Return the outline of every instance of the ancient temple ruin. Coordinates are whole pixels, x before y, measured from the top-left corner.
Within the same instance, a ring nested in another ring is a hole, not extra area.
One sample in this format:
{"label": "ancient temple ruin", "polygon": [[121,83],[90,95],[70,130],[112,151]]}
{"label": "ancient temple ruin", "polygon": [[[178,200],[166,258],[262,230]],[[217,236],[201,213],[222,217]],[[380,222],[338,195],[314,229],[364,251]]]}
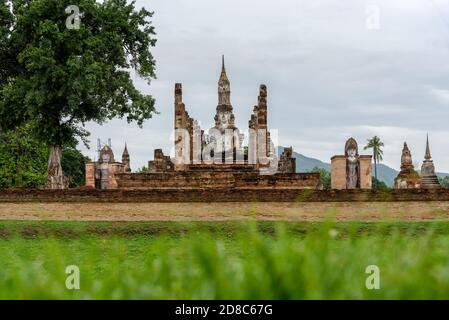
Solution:
{"label": "ancient temple ruin", "polygon": [[[268,122],[267,87],[263,83],[259,88],[259,95],[248,125],[248,137],[235,125],[234,109],[231,100],[231,87],[223,59],[218,84],[218,103],[215,110],[214,124],[209,130],[204,130],[200,127],[199,122],[190,116],[183,100],[183,89],[181,83],[176,83],[174,90],[174,154],[173,158],[165,154],[161,148],[154,151],[154,160],[148,162],[148,173],[130,173],[128,149],[125,147],[122,163],[115,163],[116,169],[107,168],[110,181],[98,185],[92,177],[91,172],[98,172],[105,178],[106,173],[93,167],[107,167],[100,156],[98,163],[89,163],[85,170],[90,172],[86,177],[86,185],[103,189],[105,185],[110,188],[171,189],[214,188],[218,189],[241,188],[318,189],[322,188],[319,173],[296,173],[296,161],[293,157],[293,148],[285,148],[279,159],[271,137]],[[243,145],[246,137],[247,145]],[[111,176],[109,172],[115,172]]]}
{"label": "ancient temple ruin", "polygon": [[359,155],[358,150],[358,144],[354,138],[349,138],[345,144],[345,155],[336,155],[331,158],[331,185],[332,189],[371,189],[372,185],[372,164],[371,166],[372,159],[372,155]]}
{"label": "ancient temple ruin", "polygon": [[93,187],[99,189],[114,189],[118,187],[116,176],[118,174],[131,172],[130,159],[126,144],[122,156],[122,162],[116,161],[112,148],[110,138],[108,144],[101,145],[100,140],[98,140],[98,160],[86,163],[86,186]]}
{"label": "ancient temple ruin", "polygon": [[428,135],[427,135],[426,139],[426,143],[425,158],[422,165],[421,170],[421,188],[430,189],[436,189],[441,188],[437,175],[435,173],[435,168],[431,155],[430,151]]}
{"label": "ancient temple ruin", "polygon": [[412,160],[412,156],[406,142],[404,142],[401,158],[401,164],[400,171],[394,182],[394,189],[406,189],[421,188],[421,178],[419,174],[415,171],[414,166]]}
{"label": "ancient temple ruin", "polygon": [[272,168],[274,173],[279,170],[274,145],[272,144],[267,122],[267,89],[265,85],[260,85],[258,103],[254,108],[249,124],[249,134],[246,152],[243,145],[244,135],[236,126],[231,97],[230,82],[227,75],[223,57],[221,71],[218,83],[218,102],[214,118],[215,125],[206,131],[202,130],[196,120],[190,117],[183,100],[182,83],[175,84],[175,115],[174,129],[175,133],[175,151],[174,162],[176,171],[220,170],[233,171],[249,171]]}

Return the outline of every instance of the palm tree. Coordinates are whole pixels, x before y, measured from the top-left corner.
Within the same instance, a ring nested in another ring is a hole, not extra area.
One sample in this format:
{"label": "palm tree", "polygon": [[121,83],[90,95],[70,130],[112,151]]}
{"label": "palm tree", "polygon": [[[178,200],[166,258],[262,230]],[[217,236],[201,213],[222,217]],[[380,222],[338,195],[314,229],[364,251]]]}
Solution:
{"label": "palm tree", "polygon": [[373,154],[375,173],[375,179],[377,183],[377,177],[377,163],[380,163],[383,159],[383,150],[380,148],[384,146],[384,144],[380,139],[378,136],[375,136],[370,139],[367,140],[367,144],[364,148],[364,150],[373,148]]}

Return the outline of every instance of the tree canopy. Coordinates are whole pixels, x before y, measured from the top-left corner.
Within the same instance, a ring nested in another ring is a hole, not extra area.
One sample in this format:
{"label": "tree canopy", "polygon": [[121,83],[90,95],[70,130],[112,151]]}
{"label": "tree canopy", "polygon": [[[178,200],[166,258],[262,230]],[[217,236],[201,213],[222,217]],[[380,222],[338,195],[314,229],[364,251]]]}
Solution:
{"label": "tree canopy", "polygon": [[[129,121],[136,120],[139,125],[154,112],[154,99],[150,96],[141,94],[134,86],[128,68],[134,68],[139,75],[149,80],[154,77],[154,60],[148,48],[155,44],[154,29],[148,20],[153,14],[143,9],[135,11],[133,2],[128,5],[126,0],[107,0],[100,4],[93,0],[79,0],[77,4],[83,14],[79,30],[66,28],[66,21],[69,15],[64,11],[74,1],[66,0],[12,0],[13,17],[11,27],[2,27],[2,58],[6,57],[17,67],[6,70],[10,65],[2,66],[2,72],[8,76],[2,78],[0,96],[0,116],[4,128],[12,128],[31,119],[38,119],[37,132],[43,140],[52,144],[62,145],[76,135],[82,135],[84,131],[82,125],[88,121],[102,122],[108,119],[126,116]],[[6,10],[3,2],[2,13]]]}
{"label": "tree canopy", "polygon": [[[149,83],[155,76],[155,62],[149,49],[155,45],[155,32],[150,20],[153,13],[144,9],[136,10],[134,1],[120,0],[106,0],[99,2],[92,0],[77,0],[76,5],[79,9],[80,15],[76,16],[67,8],[75,3],[71,0],[12,0],[8,3],[4,0],[0,4],[0,127],[6,130],[15,128],[32,120],[35,125],[34,131],[39,140],[57,148],[49,149],[56,154],[60,147],[77,137],[85,140],[89,133],[84,128],[84,124],[89,121],[100,123],[113,118],[125,118],[130,122],[135,121],[139,126],[155,112],[155,102],[152,96],[143,94],[135,88],[131,75],[132,69]],[[67,27],[73,24],[74,19],[80,19],[79,28]],[[60,165],[60,157],[55,156],[56,166]]]}
{"label": "tree canopy", "polygon": [[374,186],[373,187],[377,189],[379,185],[377,182],[378,181],[377,176],[377,164],[381,162],[383,159],[383,152],[382,148],[384,144],[377,135],[367,140],[367,144],[364,148],[364,150],[371,149],[373,149],[374,170],[374,176],[376,183],[372,185]]}

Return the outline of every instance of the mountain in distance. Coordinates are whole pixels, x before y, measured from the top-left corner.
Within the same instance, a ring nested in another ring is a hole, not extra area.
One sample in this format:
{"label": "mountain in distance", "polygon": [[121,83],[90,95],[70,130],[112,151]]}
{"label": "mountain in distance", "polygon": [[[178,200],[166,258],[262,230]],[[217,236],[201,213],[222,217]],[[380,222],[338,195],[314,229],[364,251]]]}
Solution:
{"label": "mountain in distance", "polygon": [[[330,164],[322,161],[318,159],[308,157],[293,151],[293,155],[296,159],[296,172],[308,172],[316,167],[324,169],[330,172]],[[382,163],[377,165],[377,171],[378,179],[386,183],[390,187],[394,185],[394,180],[399,172],[396,170]],[[449,173],[436,172],[437,176],[442,177],[449,175]],[[284,147],[278,147],[278,154],[282,153]],[[374,176],[374,163],[372,171]]]}

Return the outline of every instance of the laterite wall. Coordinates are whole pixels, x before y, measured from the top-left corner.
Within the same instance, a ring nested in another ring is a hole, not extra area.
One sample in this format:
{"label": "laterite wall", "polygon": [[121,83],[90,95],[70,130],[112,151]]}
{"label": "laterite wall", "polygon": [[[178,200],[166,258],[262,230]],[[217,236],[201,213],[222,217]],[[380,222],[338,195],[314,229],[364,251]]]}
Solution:
{"label": "laterite wall", "polygon": [[176,189],[154,190],[141,190],[137,189],[123,190],[100,190],[85,188],[80,189],[58,190],[37,190],[33,189],[11,190],[0,190],[0,202],[246,202],[250,201],[273,202],[290,202],[294,201],[315,202],[385,201],[449,201],[449,190],[444,189],[438,190],[431,190],[417,189],[381,191],[377,190],[333,190],[329,191],[317,190],[286,190],[269,188],[263,189],[202,189],[182,190]]}

